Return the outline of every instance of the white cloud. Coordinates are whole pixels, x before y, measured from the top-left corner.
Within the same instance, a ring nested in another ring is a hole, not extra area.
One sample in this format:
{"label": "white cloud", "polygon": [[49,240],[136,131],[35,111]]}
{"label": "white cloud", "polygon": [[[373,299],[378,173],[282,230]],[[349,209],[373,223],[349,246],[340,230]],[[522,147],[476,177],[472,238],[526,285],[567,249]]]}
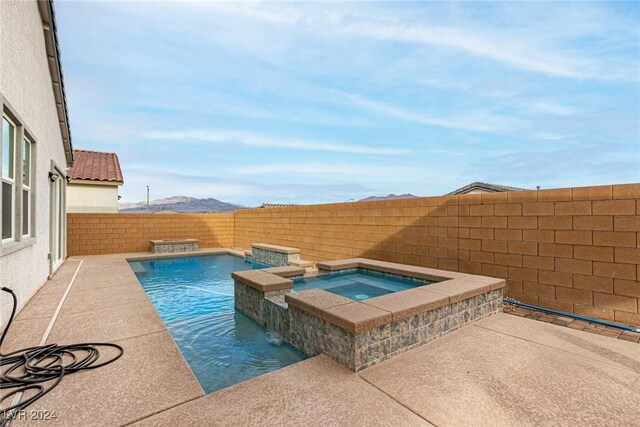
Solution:
{"label": "white cloud", "polygon": [[480,159],[468,168],[465,175],[473,179],[479,177],[490,182],[502,182],[509,185],[533,188],[537,185],[547,188],[557,188],[563,186],[599,185],[619,183],[630,183],[637,182],[640,177],[640,159],[631,155],[622,153],[605,153],[597,146],[583,145],[577,150],[573,148],[556,150],[552,152],[542,151],[528,151],[522,150]]}
{"label": "white cloud", "polygon": [[[308,10],[304,7],[285,5],[276,6],[259,4],[248,7],[244,4],[215,4],[210,10],[216,13],[228,13],[272,25],[302,28],[306,33],[341,34],[370,39],[453,49],[481,58],[489,59],[514,68],[563,78],[638,81],[637,69],[629,64],[604,61],[590,55],[581,54],[576,50],[561,48],[563,39],[582,36],[593,36],[598,23],[589,21],[603,18],[603,12],[587,10],[576,15],[576,19],[584,19],[590,22],[561,22],[562,15],[546,17],[553,22],[547,24],[528,21],[529,28],[516,29],[510,28],[505,29],[487,25],[479,27],[476,22],[462,21],[458,24],[446,25],[422,22],[413,24],[408,16],[387,14],[381,16],[353,9],[341,10]],[[572,14],[564,7],[561,12]],[[575,26],[573,32],[567,27]],[[554,31],[549,31],[549,26],[554,27]],[[526,16],[526,12],[518,12]]]}
{"label": "white cloud", "polygon": [[282,163],[255,165],[250,165],[236,168],[231,172],[241,175],[279,174],[294,175],[310,175],[328,177],[350,177],[358,180],[377,181],[405,181],[411,177],[416,178],[421,172],[418,168],[403,166],[385,166],[358,164],[345,164],[307,163],[295,163],[288,162]]}
{"label": "white cloud", "polygon": [[343,101],[350,105],[372,113],[404,121],[412,122],[426,125],[454,129],[459,129],[482,132],[498,132],[512,130],[522,125],[523,121],[513,118],[509,118],[495,115],[480,111],[468,113],[460,113],[454,118],[446,118],[430,116],[419,112],[371,99],[360,95],[342,92],[332,91],[342,96]]}
{"label": "white cloud", "polygon": [[529,108],[533,111],[540,113],[549,115],[566,116],[576,115],[581,113],[581,111],[573,106],[560,104],[552,101],[544,100],[538,100],[540,101],[535,101],[529,104]]}
{"label": "white cloud", "polygon": [[571,57],[566,53],[553,52],[540,49],[530,44],[517,42],[502,36],[463,30],[459,28],[430,25],[380,25],[380,23],[357,23],[342,27],[343,31],[356,35],[364,36],[376,39],[438,46],[457,49],[464,51],[475,56],[487,58],[507,65],[529,71],[564,77],[568,77],[584,79],[615,79],[629,77],[603,67],[584,58]]}
{"label": "white cloud", "polygon": [[244,132],[234,131],[193,130],[188,131],[151,132],[146,135],[147,139],[168,140],[187,140],[218,143],[232,143],[257,147],[269,147],[346,153],[380,155],[399,155],[408,154],[409,150],[397,148],[368,146],[364,145],[344,144],[340,144],[299,139],[290,139],[258,135]]}

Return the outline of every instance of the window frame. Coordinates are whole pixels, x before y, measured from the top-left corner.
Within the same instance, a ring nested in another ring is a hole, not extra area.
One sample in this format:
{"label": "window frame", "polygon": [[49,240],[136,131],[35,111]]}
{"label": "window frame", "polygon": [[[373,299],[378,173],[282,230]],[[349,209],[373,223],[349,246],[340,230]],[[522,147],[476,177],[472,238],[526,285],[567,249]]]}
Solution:
{"label": "window frame", "polygon": [[[33,245],[37,242],[37,194],[39,190],[37,171],[38,149],[38,141],[26,125],[24,121],[4,96],[0,92],[0,110],[3,119],[7,119],[14,128],[13,166],[12,211],[12,238],[2,239],[0,234],[0,258]],[[29,234],[23,234],[23,177],[24,169],[23,152],[24,146],[23,141],[25,137],[30,143],[30,164],[27,206],[28,206],[27,218]],[[3,151],[3,135],[2,126],[5,121],[0,121],[0,161]],[[2,176],[3,166],[0,162],[0,183],[5,181]],[[0,203],[3,195],[2,185],[0,185]],[[0,232],[2,231],[2,224],[0,220]]]}
{"label": "window frame", "polygon": [[[4,157],[2,157],[2,164],[0,164],[0,179],[4,185],[5,182],[11,186],[11,226],[10,224],[11,234],[9,237],[3,237],[0,242],[4,245],[18,241],[16,232],[17,230],[16,224],[17,206],[18,199],[17,194],[16,170],[17,146],[16,141],[19,131],[18,126],[15,121],[3,110],[2,119],[2,134],[4,137],[4,124],[6,120],[13,128],[13,145],[12,158],[9,160],[13,169],[13,177],[5,176],[3,168],[4,164]],[[4,229],[0,223],[0,229],[4,234]],[[2,150],[4,150],[4,145],[5,141],[3,139],[2,144]],[[2,194],[2,202],[4,202],[4,194]],[[4,152],[2,152],[2,156],[4,156]]]}
{"label": "window frame", "polygon": [[[32,236],[33,199],[32,194],[34,172],[33,153],[34,144],[32,138],[24,131],[22,139],[22,147],[21,164],[22,168],[21,173],[22,177],[21,200],[20,212],[21,216],[21,238],[28,238]],[[25,156],[27,145],[28,147],[28,161],[26,166],[25,164]],[[27,204],[27,208],[26,221],[25,219],[24,210],[25,200]],[[28,182],[25,184],[25,172],[28,173]],[[25,234],[25,225],[28,231]],[[25,171],[25,166],[29,169]]]}

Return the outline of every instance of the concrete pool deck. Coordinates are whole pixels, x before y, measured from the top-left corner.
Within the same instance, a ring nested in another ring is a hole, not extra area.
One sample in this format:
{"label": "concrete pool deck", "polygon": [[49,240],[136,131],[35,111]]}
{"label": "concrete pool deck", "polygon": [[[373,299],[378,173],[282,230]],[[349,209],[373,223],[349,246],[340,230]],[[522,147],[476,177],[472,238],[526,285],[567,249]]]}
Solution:
{"label": "concrete pool deck", "polygon": [[[634,425],[640,417],[640,345],[502,313],[462,328],[440,339],[355,374],[321,355],[217,392],[205,395],[125,259],[151,257],[148,253],[69,258],[54,277],[46,283],[17,316],[2,350],[6,351],[38,344],[73,277],[78,273],[56,319],[47,342],[68,343],[87,341],[117,342],[126,349],[123,357],[111,365],[65,377],[59,386],[27,409],[56,411],[57,419],[39,422],[45,425],[296,425],[535,425],[545,424],[574,425]],[[207,250],[200,253],[223,253],[227,250]],[[39,424],[22,420],[11,425]]]}

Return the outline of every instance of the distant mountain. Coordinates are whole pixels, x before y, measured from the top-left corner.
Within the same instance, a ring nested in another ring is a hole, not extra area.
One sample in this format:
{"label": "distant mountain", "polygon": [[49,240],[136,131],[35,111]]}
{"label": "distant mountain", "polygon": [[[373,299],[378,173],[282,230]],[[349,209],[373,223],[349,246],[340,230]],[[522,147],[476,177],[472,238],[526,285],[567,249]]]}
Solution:
{"label": "distant mountain", "polygon": [[405,199],[410,198],[414,198],[419,197],[412,194],[408,193],[399,195],[391,194],[387,195],[389,196],[372,196],[359,200],[360,201],[369,201],[386,200]]}
{"label": "distant mountain", "polygon": [[[168,213],[206,213],[218,213],[231,212],[235,210],[245,208],[244,206],[223,202],[214,198],[201,199],[183,196],[174,196],[167,198],[154,200],[150,201],[149,212]],[[136,203],[123,203],[119,204],[119,212],[124,213],[147,213],[146,202],[138,202]]]}

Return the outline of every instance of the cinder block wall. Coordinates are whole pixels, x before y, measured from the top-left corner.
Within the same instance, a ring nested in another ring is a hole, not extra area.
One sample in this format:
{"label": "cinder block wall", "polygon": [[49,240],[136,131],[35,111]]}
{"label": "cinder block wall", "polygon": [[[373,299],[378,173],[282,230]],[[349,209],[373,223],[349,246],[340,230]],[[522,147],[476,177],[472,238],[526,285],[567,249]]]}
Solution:
{"label": "cinder block wall", "polygon": [[422,198],[388,201],[348,203],[243,210],[230,214],[193,215],[185,214],[68,214],[69,255],[81,255],[149,251],[149,239],[197,237],[203,247],[250,247],[251,243],[261,242],[300,247],[303,258],[316,261],[353,257],[363,257],[493,276],[507,279],[509,296],[520,301],[584,315],[640,326],[640,184]]}
{"label": "cinder block wall", "polygon": [[137,252],[145,252],[150,250],[149,241],[153,239],[196,238],[200,239],[200,246],[204,248],[213,247],[232,247],[234,243],[234,214],[94,214],[72,213],[67,215],[68,223],[68,256]]}
{"label": "cinder block wall", "polygon": [[520,301],[584,315],[640,326],[639,302],[640,292],[640,184],[455,196],[244,210],[235,212],[235,246],[248,247],[255,241],[300,247],[303,258],[316,261],[361,256],[370,258],[493,276],[507,279],[509,296]]}

